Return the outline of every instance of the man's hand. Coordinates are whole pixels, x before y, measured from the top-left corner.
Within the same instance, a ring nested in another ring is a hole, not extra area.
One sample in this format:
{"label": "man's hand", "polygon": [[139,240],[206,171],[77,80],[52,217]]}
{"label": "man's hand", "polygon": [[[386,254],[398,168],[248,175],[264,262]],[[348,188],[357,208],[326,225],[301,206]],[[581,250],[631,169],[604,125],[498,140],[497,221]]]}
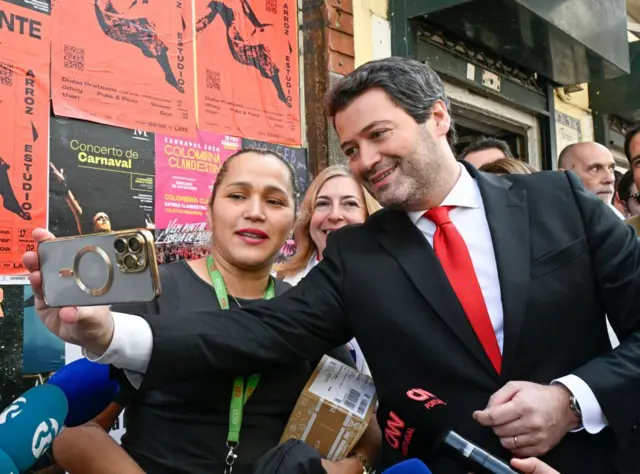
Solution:
{"label": "man's hand", "polygon": [[560,474],[559,472],[549,466],[538,459],[534,458],[522,459],[515,458],[511,460],[511,465],[516,469],[525,474]]}
{"label": "man's hand", "polygon": [[543,385],[527,382],[510,382],[492,395],[486,408],[473,414],[475,420],[485,426],[492,427],[494,432],[500,439],[502,446],[520,457],[540,456],[546,453],[558,444],[567,432],[578,427],[579,422],[570,408],[570,392],[562,385]]}
{"label": "man's hand", "polygon": [[[40,272],[40,264],[37,252],[26,252],[23,256],[23,263],[30,273],[29,279],[34,295],[34,304],[38,315],[47,328],[55,335],[67,342],[81,346],[98,355],[103,354],[110,345],[114,329],[113,319],[108,306],[49,308],[44,300],[42,288],[42,276]],[[36,244],[48,240],[56,238],[51,233],[44,229],[34,229],[33,236]]]}
{"label": "man's hand", "polygon": [[363,465],[357,459],[353,458],[346,458],[340,461],[334,462],[322,459],[322,465],[325,470],[328,474],[362,474],[364,469]]}

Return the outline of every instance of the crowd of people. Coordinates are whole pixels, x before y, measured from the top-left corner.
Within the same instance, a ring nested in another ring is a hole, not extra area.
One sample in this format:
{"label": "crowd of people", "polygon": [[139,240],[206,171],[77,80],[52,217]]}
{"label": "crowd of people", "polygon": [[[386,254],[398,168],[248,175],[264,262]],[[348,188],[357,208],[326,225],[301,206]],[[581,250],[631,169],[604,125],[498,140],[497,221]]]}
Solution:
{"label": "crowd of people", "polygon": [[[595,143],[577,143],[560,152],[557,171],[539,171],[513,156],[503,141],[484,139],[456,157],[452,151],[454,123],[441,79],[428,65],[410,59],[388,58],[364,64],[335,84],[327,99],[327,115],[333,122],[350,168],[330,167],[318,174],[297,210],[295,176],[289,165],[274,152],[246,149],[227,159],[216,179],[209,204],[212,246],[186,260],[165,255],[161,268],[163,295],[148,304],[50,308],[44,303],[37,253],[24,254],[41,321],[60,338],[83,347],[89,359],[115,367],[122,392],[107,410],[111,415],[126,408],[127,430],[120,448],[105,435],[104,414],[83,426],[67,429],[54,441],[51,454],[60,469],[72,473],[221,473],[231,465],[234,473],[281,473],[357,474],[380,471],[404,460],[403,452],[383,435],[391,413],[412,413],[401,420],[407,431],[398,433],[408,444],[415,430],[452,429],[523,472],[541,474],[638,473],[640,363],[640,245],[635,231],[621,219],[631,212],[637,192],[626,179],[627,193],[615,190],[615,162],[607,148]],[[277,444],[300,392],[322,354],[329,354],[373,377],[379,402],[375,419],[347,458],[332,463],[303,443]],[[460,458],[423,445],[420,454],[434,474],[466,474],[470,469]],[[445,418],[407,411],[407,393],[417,389],[439,396],[448,408]],[[241,441],[231,436],[233,387],[252,384],[255,390],[242,410]],[[634,183],[640,181],[640,126],[628,132],[626,150]],[[298,249],[288,260],[276,265],[277,257],[292,232]],[[55,237],[41,228],[33,233],[37,242]],[[109,463],[96,462],[109,449]]]}

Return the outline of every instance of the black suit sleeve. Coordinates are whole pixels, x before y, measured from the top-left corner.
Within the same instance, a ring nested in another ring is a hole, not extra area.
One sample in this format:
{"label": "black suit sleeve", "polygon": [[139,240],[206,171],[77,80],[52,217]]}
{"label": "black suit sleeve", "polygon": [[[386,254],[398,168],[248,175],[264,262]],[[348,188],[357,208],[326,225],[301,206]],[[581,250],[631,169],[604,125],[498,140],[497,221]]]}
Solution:
{"label": "black suit sleeve", "polygon": [[576,177],[567,172],[579,208],[582,214],[587,239],[591,254],[594,276],[609,320],[621,343],[616,349],[587,363],[573,373],[587,383],[594,393],[612,430],[623,448],[627,445],[634,433],[634,426],[640,423],[640,321],[640,243],[634,230],[620,219],[597,197],[586,191]]}
{"label": "black suit sleeve", "polygon": [[153,352],[140,390],[146,390],[163,385],[206,376],[213,371],[240,374],[262,372],[277,364],[284,364],[302,358],[314,361],[334,348],[347,343],[352,337],[343,306],[343,270],[338,243],[341,232],[337,231],[329,237],[329,244],[325,250],[322,261],[295,287],[280,296],[268,301],[258,302],[240,309],[178,313],[161,318],[147,318],[153,333]]}

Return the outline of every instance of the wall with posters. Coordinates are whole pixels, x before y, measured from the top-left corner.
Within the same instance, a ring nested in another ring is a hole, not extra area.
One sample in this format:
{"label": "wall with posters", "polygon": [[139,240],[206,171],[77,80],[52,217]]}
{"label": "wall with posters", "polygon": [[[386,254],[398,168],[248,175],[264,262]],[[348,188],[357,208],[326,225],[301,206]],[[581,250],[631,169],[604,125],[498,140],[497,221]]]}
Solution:
{"label": "wall with posters", "polygon": [[[293,167],[301,194],[308,187],[307,150],[302,148],[297,5],[293,0],[236,1],[184,0],[170,3],[123,0],[0,0],[0,128],[4,133],[0,145],[0,381],[0,411],[29,387],[45,382],[52,373],[82,356],[78,347],[62,343],[47,330],[37,316],[21,259],[23,252],[36,248],[30,236],[35,227],[47,227],[58,237],[144,227],[155,232],[158,262],[197,258],[208,253],[210,238],[206,209],[213,182],[222,163],[240,148],[268,149],[281,153]],[[295,242],[289,241],[282,249],[280,261],[295,252]],[[111,433],[118,441],[124,430],[122,415]]]}

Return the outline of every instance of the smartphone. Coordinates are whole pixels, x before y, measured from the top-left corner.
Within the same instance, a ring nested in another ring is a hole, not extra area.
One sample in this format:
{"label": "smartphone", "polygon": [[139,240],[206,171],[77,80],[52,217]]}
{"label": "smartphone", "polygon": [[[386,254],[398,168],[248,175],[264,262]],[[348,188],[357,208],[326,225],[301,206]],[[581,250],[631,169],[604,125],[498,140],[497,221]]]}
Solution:
{"label": "smartphone", "polygon": [[108,305],[119,303],[142,303],[151,302],[159,296],[161,291],[153,234],[145,229],[128,230],[62,238],[41,242],[38,247],[44,299],[49,307]]}

